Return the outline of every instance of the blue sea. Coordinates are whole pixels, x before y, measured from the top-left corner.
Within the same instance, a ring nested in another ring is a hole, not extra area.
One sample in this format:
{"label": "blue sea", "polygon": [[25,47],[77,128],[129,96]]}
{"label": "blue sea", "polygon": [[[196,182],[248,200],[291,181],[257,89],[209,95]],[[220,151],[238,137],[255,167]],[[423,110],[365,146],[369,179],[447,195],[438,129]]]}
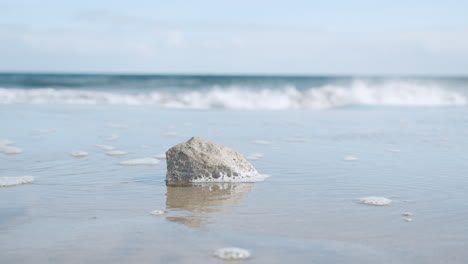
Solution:
{"label": "blue sea", "polygon": [[[280,76],[115,75],[105,74],[10,74],[0,74],[0,186],[0,235],[0,263],[227,263],[212,255],[215,250],[225,247],[238,247],[250,251],[251,257],[241,263],[425,263],[467,263],[468,257],[468,145],[468,77]],[[243,154],[261,173],[271,175],[265,181],[253,183],[209,183],[183,187],[166,186],[164,152],[172,146],[188,140],[195,135],[229,147]],[[120,162],[151,157],[157,164],[127,167]],[[26,176],[35,178],[31,184],[7,185]],[[391,202],[381,206],[365,204],[369,197]],[[158,215],[151,215],[154,210],[163,211]]]}

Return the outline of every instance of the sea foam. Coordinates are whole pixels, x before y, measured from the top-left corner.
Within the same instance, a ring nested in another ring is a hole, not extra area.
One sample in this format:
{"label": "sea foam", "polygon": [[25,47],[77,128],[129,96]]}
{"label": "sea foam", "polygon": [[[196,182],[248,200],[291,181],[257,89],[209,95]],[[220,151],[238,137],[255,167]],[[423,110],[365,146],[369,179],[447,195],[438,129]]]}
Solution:
{"label": "sea foam", "polygon": [[372,197],[368,197],[360,198],[360,202],[365,204],[378,206],[382,206],[391,204],[392,200],[389,199],[384,197],[380,197],[370,196]]}
{"label": "sea foam", "polygon": [[22,176],[18,177],[0,177],[0,187],[5,187],[19,185],[24,184],[31,183],[34,181],[34,177],[30,176]]}
{"label": "sea foam", "polygon": [[224,247],[226,248],[221,248],[215,251],[213,254],[217,257],[224,260],[241,260],[246,259],[251,257],[251,253],[248,250],[240,248],[232,247]]}
{"label": "sea foam", "polygon": [[358,79],[349,83],[341,85],[335,84],[328,84],[308,89],[299,89],[292,85],[286,85],[282,88],[271,88],[243,87],[234,85],[222,87],[214,86],[210,89],[171,92],[163,91],[151,91],[143,93],[129,93],[45,88],[35,89],[12,89],[0,88],[0,104],[28,103],[33,104],[114,104],[137,105],[157,105],[161,107],[193,109],[204,109],[217,108],[254,110],[258,109],[273,110],[298,109],[323,109],[353,105],[396,105],[419,106],[455,106],[468,105],[468,96],[458,91],[452,90],[434,83],[423,83],[415,81],[395,80],[389,80],[377,83],[362,79]]}
{"label": "sea foam", "polygon": [[128,166],[135,165],[157,165],[159,162],[159,160],[155,158],[141,158],[139,159],[134,159],[126,161],[121,162],[118,164],[122,165],[126,165]]}

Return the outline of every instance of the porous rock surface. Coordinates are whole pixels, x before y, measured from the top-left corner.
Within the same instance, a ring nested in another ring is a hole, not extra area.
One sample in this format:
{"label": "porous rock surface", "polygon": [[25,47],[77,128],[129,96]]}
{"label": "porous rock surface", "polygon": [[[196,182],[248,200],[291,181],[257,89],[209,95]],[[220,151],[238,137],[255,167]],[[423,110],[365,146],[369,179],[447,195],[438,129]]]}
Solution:
{"label": "porous rock surface", "polygon": [[253,178],[259,175],[256,169],[239,153],[227,147],[213,143],[200,137],[193,137],[186,142],[177,145],[171,148],[166,152],[167,162],[167,170],[166,179],[167,183],[211,182],[232,181],[248,181],[249,178]]}

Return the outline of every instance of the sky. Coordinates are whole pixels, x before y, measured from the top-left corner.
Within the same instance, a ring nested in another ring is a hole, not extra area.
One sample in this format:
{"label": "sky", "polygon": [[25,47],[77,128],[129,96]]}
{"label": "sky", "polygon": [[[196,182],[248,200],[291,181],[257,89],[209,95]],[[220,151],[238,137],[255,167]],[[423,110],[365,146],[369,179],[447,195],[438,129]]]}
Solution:
{"label": "sky", "polygon": [[58,0],[0,0],[0,72],[70,72],[103,73],[250,74],[350,75],[468,75],[468,0],[405,0],[360,0],[336,1],[290,0],[286,1],[242,0],[231,1],[217,0],[183,1],[134,0],[130,1],[108,0],[82,0],[78,1]]}

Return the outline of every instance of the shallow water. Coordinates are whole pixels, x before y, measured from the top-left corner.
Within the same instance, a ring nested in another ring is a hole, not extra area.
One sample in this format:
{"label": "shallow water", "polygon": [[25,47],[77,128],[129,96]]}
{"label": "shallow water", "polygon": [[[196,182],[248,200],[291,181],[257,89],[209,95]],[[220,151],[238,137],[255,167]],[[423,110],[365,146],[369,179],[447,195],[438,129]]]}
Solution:
{"label": "shallow water", "polygon": [[[269,111],[171,110],[148,106],[86,105],[0,105],[1,138],[13,141],[23,152],[16,155],[0,154],[0,177],[34,176],[34,184],[0,188],[0,258],[2,263],[136,263],[224,263],[212,255],[215,250],[225,247],[247,248],[253,256],[246,263],[363,263],[466,263],[468,240],[468,193],[463,189],[468,183],[468,109],[464,107],[352,107],[321,111]],[[218,183],[179,187],[165,186],[165,159],[153,166],[121,166],[120,162],[159,155],[173,145],[187,140],[192,136],[200,136],[232,148],[244,154],[261,153],[264,157],[251,161],[260,173],[272,175],[262,183]],[[370,196],[385,197],[393,201],[388,206],[374,206],[362,204],[359,199]],[[123,156],[109,156],[95,144],[110,145],[129,154]],[[89,156],[74,159],[69,153],[75,150],[87,151]],[[413,222],[406,222],[404,212],[411,212]],[[344,161],[345,156],[359,157],[352,162]],[[163,215],[150,215],[153,210],[165,211]],[[104,140],[111,135],[119,136],[112,141]],[[53,131],[49,133],[38,133],[34,131]]]}

